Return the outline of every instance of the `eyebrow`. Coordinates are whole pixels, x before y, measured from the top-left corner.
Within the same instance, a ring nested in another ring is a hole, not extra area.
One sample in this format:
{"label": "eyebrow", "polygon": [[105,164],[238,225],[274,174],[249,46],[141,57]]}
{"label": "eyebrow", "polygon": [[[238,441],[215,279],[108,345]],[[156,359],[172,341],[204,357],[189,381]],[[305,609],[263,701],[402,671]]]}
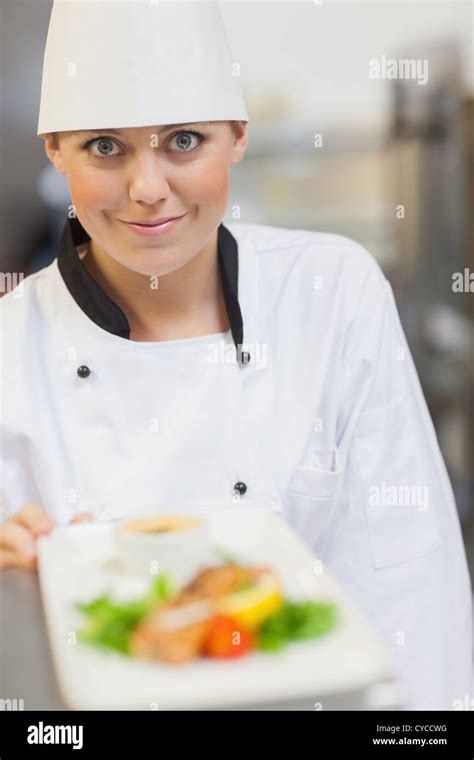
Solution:
{"label": "eyebrow", "polygon": [[[180,127],[195,127],[200,125],[205,126],[211,125],[212,124],[211,120],[206,122],[199,122],[183,123],[164,125],[157,131],[166,131],[173,128]],[[115,134],[119,136],[122,135],[124,130],[111,128],[111,129],[103,128],[105,129],[98,129],[82,130],[88,133],[99,134],[108,133]]]}

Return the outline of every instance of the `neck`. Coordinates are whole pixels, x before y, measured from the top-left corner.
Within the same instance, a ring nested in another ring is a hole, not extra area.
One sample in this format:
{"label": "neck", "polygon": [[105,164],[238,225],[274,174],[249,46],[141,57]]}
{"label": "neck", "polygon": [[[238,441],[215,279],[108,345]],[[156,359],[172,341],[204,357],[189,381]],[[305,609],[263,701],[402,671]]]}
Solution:
{"label": "neck", "polygon": [[219,268],[217,230],[198,254],[180,268],[159,278],[156,287],[151,287],[150,277],[130,270],[117,262],[91,240],[83,263],[89,273],[126,315],[130,326],[130,336],[132,340],[149,341],[176,340],[227,331],[229,327]]}

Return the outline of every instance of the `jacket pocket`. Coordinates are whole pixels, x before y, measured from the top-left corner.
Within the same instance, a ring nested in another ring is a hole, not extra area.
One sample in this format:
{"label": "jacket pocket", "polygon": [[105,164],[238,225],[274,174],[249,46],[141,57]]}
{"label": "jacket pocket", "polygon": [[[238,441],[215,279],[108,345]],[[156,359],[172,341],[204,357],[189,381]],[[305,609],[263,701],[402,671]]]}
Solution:
{"label": "jacket pocket", "polygon": [[410,424],[408,408],[401,398],[384,407],[364,413],[361,417],[354,438],[354,449],[362,481],[363,494],[372,559],[374,567],[381,568],[424,556],[442,546],[434,504],[432,464],[429,459],[429,452],[423,449],[416,437],[416,432]]}
{"label": "jacket pocket", "polygon": [[329,452],[314,452],[315,466],[307,466],[299,465],[294,468],[290,481],[284,496],[285,510],[288,520],[294,529],[301,534],[304,539],[312,545],[318,540],[327,524],[335,502],[335,498],[343,475],[343,470],[339,464],[337,447]]}

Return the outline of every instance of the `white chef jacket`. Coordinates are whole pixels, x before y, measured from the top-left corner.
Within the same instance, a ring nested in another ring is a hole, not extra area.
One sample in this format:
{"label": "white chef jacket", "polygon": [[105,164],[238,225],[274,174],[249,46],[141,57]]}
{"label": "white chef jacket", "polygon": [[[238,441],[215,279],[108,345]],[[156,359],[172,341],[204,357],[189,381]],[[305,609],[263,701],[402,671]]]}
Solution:
{"label": "white chef jacket", "polygon": [[391,651],[398,675],[407,692],[409,709],[451,709],[471,691],[471,588],[455,502],[437,439],[399,318],[391,287],[373,257],[356,242],[338,235],[239,223],[219,226],[219,259],[230,329],[225,333],[175,341],[141,342],[130,340],[126,317],[89,275],[77,251],[87,235],[77,219],[66,221],[58,258],[0,300],[1,408],[0,492],[5,520],[29,501],[41,504],[60,523],[67,523],[77,512],[90,511],[98,521],[157,509],[268,507],[279,510],[349,593]]}

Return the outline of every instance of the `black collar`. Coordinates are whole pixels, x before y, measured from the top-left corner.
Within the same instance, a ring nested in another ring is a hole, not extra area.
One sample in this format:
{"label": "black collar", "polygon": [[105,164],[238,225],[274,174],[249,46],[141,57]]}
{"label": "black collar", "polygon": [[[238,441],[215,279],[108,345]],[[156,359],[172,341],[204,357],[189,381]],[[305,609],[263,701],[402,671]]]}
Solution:
{"label": "black collar", "polygon": [[[109,297],[103,289],[92,277],[80,259],[75,247],[89,241],[90,237],[82,226],[77,218],[68,218],[64,227],[59,247],[58,258],[59,271],[69,291],[77,304],[87,316],[104,330],[126,339],[130,339],[130,327],[126,316],[119,306]],[[238,297],[238,248],[236,240],[227,228],[221,223],[218,229],[218,254],[224,297],[230,326],[239,361],[241,361],[241,345],[243,341],[243,322]]]}

